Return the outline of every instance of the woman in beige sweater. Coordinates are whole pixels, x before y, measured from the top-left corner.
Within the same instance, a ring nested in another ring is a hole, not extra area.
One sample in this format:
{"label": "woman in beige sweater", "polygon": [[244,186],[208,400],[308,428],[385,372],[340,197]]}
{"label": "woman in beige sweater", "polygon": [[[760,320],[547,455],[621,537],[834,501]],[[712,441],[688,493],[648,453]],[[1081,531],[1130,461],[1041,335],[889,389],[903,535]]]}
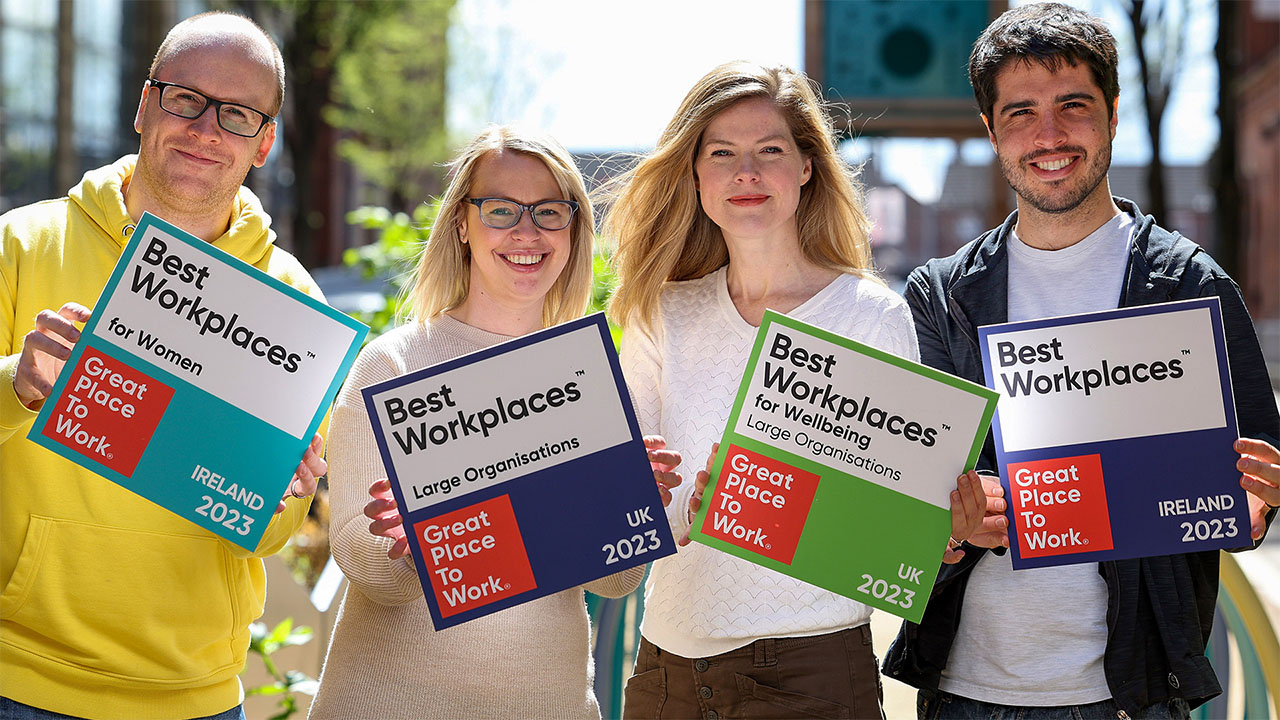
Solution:
{"label": "woman in beige sweater", "polygon": [[[600,718],[593,690],[589,624],[582,588],[564,591],[436,633],[416,573],[360,392],[361,388],[581,316],[591,289],[593,218],[584,183],[569,154],[554,140],[505,127],[491,127],[475,138],[452,164],[453,177],[418,265],[410,299],[414,320],[374,341],[360,353],[334,407],[330,429],[331,549],[350,582],[336,624],[310,718]],[[590,592],[611,597],[626,595],[640,584],[643,565],[588,584]],[[659,481],[678,482],[671,468],[679,461],[673,452],[650,451]]]}

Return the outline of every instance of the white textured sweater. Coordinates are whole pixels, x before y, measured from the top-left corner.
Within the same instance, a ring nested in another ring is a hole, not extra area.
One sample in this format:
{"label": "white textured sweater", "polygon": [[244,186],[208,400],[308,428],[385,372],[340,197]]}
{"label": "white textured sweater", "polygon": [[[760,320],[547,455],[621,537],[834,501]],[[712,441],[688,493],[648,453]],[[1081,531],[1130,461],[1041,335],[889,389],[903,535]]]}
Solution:
{"label": "white textured sweater", "polygon": [[[350,583],[337,619],[317,694],[309,718],[376,719],[411,718],[599,718],[600,712],[592,688],[589,621],[581,588],[567,590],[436,633],[411,558],[387,559],[391,540],[370,535],[364,510],[371,482],[386,475],[360,392],[362,388],[511,339],[468,326],[446,315],[425,323],[411,323],[373,341],[357,358],[332,411],[328,454],[331,500],[331,551]],[[592,593],[613,597],[624,595],[640,585],[643,565],[586,585]]]}
{"label": "white textured sweater", "polygon": [[[696,470],[703,467],[713,444],[721,439],[758,329],[744,321],[729,297],[725,267],[702,278],[669,284],[663,291],[658,318],[652,328],[630,327],[623,333],[622,368],[633,395],[642,432],[664,435],[668,447],[683,455],[681,471],[686,480],[675,492],[667,513],[676,538],[688,530],[687,508]],[[672,556],[655,561],[646,588],[642,636],[664,650],[692,659],[720,654],[762,638],[807,636],[837,631],[869,622],[870,608],[855,601],[694,542]],[[910,310],[903,299],[880,284],[844,274],[787,315],[894,354],[918,362],[918,347]]]}

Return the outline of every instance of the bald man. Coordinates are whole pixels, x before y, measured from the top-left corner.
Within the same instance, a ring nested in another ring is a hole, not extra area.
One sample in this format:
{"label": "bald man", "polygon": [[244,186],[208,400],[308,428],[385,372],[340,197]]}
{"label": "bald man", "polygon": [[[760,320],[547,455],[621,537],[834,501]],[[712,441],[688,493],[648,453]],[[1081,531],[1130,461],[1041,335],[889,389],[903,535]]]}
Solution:
{"label": "bald man", "polygon": [[[139,153],[87,173],[68,196],[12,210],[0,219],[0,469],[0,718],[242,718],[239,672],[245,664],[250,622],[261,614],[266,594],[262,558],[279,550],[304,519],[318,476],[325,472],[319,435],[305,454],[258,548],[252,554],[25,439],[27,434],[124,247],[141,215],[148,210],[302,291],[321,297],[311,278],[293,257],[275,247],[269,219],[257,197],[241,185],[250,168],[263,165],[274,141],[285,83],[280,51],[261,29],[241,16],[207,12],[173,27],[158,51],[142,91],[134,125],[141,137]],[[216,443],[216,428],[192,427],[192,435],[209,435]]]}

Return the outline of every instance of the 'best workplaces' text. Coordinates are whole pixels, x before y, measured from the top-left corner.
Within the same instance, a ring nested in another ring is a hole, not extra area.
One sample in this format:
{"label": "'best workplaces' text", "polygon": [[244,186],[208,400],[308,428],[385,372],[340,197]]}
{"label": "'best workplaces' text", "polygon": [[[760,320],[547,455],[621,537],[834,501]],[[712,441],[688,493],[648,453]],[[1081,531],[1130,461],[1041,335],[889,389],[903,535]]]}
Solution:
{"label": "'best workplaces' text", "polygon": [[[472,412],[459,409],[452,388],[444,383],[439,389],[418,397],[404,398],[396,395],[381,400],[400,453],[407,456],[426,448],[428,444],[440,446],[463,437],[480,435],[486,438],[497,428],[581,400],[582,394],[575,380],[565,384],[513,399],[495,398],[482,409]],[[424,418],[447,410],[452,412],[444,419],[423,420],[415,424],[407,424],[410,420]]]}
{"label": "'best workplaces' text", "polygon": [[[1033,393],[1041,395],[1066,392],[1082,392],[1086,397],[1100,388],[1181,378],[1185,374],[1179,358],[1117,365],[1103,358],[1098,367],[1076,368],[1064,364],[1061,370],[1049,373],[1039,372],[1033,366],[1057,362],[1066,362],[1063,352],[1063,342],[1056,336],[1046,343],[1020,345],[1007,341],[998,341],[995,346],[998,364],[1001,369],[1000,376],[1005,392],[1011,397],[1026,396]],[[1020,368],[1011,372],[1002,369],[1016,366]]]}
{"label": "'best workplaces' text", "polygon": [[[193,291],[205,290],[205,283],[211,276],[210,266],[187,262],[176,254],[171,254],[167,244],[160,237],[153,237],[141,255],[142,262],[136,266],[129,287],[130,291],[197,326],[199,335],[220,338],[289,373],[297,372],[303,357],[244,325],[238,312],[229,317],[206,306],[204,296]],[[137,330],[137,345],[198,374],[201,366],[187,358],[175,357],[176,351],[164,347],[154,335],[143,329],[124,327],[117,318],[111,321],[111,331],[128,339]]]}
{"label": "'best workplaces' text", "polygon": [[[765,359],[764,386],[784,398],[783,412],[786,417],[839,436],[857,435],[847,429],[838,432],[842,420],[849,420],[902,437],[926,447],[934,446],[938,430],[879,407],[866,395],[860,402],[851,396],[837,392],[833,383],[798,378],[798,371],[805,371],[809,376],[830,379],[837,360],[834,354],[820,355],[800,346],[788,335],[778,331],[769,350],[768,358],[784,362],[777,364]],[[809,405],[816,413],[830,413],[831,419],[807,413],[801,405],[793,404],[791,400]],[[866,448],[864,443],[858,443],[862,450]]]}

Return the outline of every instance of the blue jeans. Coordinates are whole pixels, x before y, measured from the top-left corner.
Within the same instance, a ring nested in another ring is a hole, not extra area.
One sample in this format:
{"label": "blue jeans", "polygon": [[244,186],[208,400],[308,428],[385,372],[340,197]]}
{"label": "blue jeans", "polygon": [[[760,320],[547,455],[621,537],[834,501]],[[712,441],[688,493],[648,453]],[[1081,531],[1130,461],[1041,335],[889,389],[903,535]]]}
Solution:
{"label": "blue jeans", "polygon": [[[37,708],[0,697],[0,720],[83,720],[83,719]],[[242,706],[238,705],[222,713],[191,720],[246,720]]]}
{"label": "blue jeans", "polygon": [[1188,720],[1191,711],[1188,704],[1183,698],[1174,698],[1165,703],[1155,704],[1142,709],[1135,715],[1124,714],[1114,701],[1110,699],[1085,705],[1016,707],[983,702],[940,691],[920,690],[917,699],[917,715],[920,720],[1080,720],[1130,718],[1134,720]]}

